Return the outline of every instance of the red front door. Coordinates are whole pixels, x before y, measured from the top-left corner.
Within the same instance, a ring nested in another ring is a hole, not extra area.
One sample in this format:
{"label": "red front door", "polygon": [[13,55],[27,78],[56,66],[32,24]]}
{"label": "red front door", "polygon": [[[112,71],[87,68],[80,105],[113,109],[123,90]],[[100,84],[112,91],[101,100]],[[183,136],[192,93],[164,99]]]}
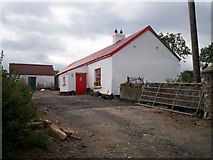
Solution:
{"label": "red front door", "polygon": [[81,95],[86,94],[86,73],[76,73],[76,93],[77,95]]}

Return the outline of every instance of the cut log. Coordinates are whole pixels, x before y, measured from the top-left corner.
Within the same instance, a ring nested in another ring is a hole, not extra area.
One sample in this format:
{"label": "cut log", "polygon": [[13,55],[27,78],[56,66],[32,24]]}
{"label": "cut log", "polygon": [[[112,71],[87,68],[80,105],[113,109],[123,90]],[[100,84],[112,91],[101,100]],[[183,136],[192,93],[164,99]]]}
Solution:
{"label": "cut log", "polygon": [[61,130],[66,133],[67,137],[72,138],[79,140],[81,140],[80,136],[77,134],[78,133],[74,131],[68,127],[62,127]]}
{"label": "cut log", "polygon": [[76,134],[74,134],[70,136],[70,138],[77,139],[77,140],[81,140],[80,136]]}
{"label": "cut log", "polygon": [[42,123],[46,126],[50,125],[52,122],[49,120],[45,119],[41,121],[43,122]]}
{"label": "cut log", "polygon": [[55,138],[60,140],[64,140],[67,136],[66,133],[65,133],[59,129],[59,127],[53,124],[51,124],[49,130],[50,137],[51,136]]}
{"label": "cut log", "polygon": [[68,137],[69,137],[76,132],[73,131],[73,130],[67,127],[62,127],[61,130],[65,133],[66,133]]}

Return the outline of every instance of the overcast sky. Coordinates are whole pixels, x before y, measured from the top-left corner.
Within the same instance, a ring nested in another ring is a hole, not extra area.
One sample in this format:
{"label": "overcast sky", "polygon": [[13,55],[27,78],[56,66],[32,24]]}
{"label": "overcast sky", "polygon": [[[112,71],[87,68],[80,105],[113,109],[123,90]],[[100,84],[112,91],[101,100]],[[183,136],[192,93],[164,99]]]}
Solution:
{"label": "overcast sky", "polygon": [[[121,29],[122,28],[126,36],[130,35],[149,25],[158,33],[175,33],[180,32],[187,43],[191,49],[188,7],[187,0],[186,2],[115,2],[87,2],[67,2],[59,3],[49,2],[16,2],[4,3],[0,2],[1,20],[0,31],[1,29],[1,47],[4,51],[3,68],[8,69],[8,63],[25,63],[52,64],[55,70],[61,70],[74,61],[84,57],[112,44],[112,36],[115,28]],[[196,2],[197,25],[199,40],[199,49],[208,46],[211,42],[211,2]],[[181,70],[186,69],[191,69],[190,56],[185,63],[181,63]]]}

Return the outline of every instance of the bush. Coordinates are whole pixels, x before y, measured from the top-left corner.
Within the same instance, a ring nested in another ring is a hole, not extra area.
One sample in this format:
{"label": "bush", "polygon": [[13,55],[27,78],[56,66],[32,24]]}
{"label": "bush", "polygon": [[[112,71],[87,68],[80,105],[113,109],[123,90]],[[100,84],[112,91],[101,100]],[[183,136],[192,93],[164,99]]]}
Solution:
{"label": "bush", "polygon": [[93,92],[93,90],[89,88],[86,88],[86,94],[89,94]]}
{"label": "bush", "polygon": [[45,149],[47,149],[47,141],[49,138],[47,129],[43,130],[34,130],[28,131],[26,136],[24,138],[20,144],[22,147],[26,147],[30,148],[37,147]]}
{"label": "bush", "polygon": [[26,136],[25,129],[27,122],[31,121],[32,119],[36,118],[36,107],[34,102],[32,99],[32,91],[28,85],[25,82],[17,80],[15,76],[9,75],[3,72],[2,77],[2,127],[3,135],[2,133],[3,143],[2,142],[3,150],[3,157],[5,158],[12,155],[12,151],[15,147],[19,146],[25,137]]}
{"label": "bush", "polygon": [[182,82],[191,83],[193,82],[193,71],[186,70],[182,72],[181,73],[178,78],[178,82]]}
{"label": "bush", "polygon": [[178,75],[178,78],[176,79],[165,79],[166,82],[169,83],[181,82],[186,83],[192,83],[193,81],[193,71],[187,70],[184,71],[180,73],[182,74]]}

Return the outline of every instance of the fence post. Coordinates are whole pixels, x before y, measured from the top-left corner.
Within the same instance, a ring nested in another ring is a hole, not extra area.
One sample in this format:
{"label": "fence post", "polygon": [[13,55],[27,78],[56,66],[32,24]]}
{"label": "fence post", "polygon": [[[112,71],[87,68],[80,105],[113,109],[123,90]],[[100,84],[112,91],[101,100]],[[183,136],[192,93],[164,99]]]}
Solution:
{"label": "fence post", "polygon": [[211,65],[211,66],[207,68],[202,71],[204,78],[204,84],[205,82],[204,89],[204,117],[206,119],[212,119],[213,113],[212,115],[213,111],[213,97],[212,99],[213,95],[213,65]]}

